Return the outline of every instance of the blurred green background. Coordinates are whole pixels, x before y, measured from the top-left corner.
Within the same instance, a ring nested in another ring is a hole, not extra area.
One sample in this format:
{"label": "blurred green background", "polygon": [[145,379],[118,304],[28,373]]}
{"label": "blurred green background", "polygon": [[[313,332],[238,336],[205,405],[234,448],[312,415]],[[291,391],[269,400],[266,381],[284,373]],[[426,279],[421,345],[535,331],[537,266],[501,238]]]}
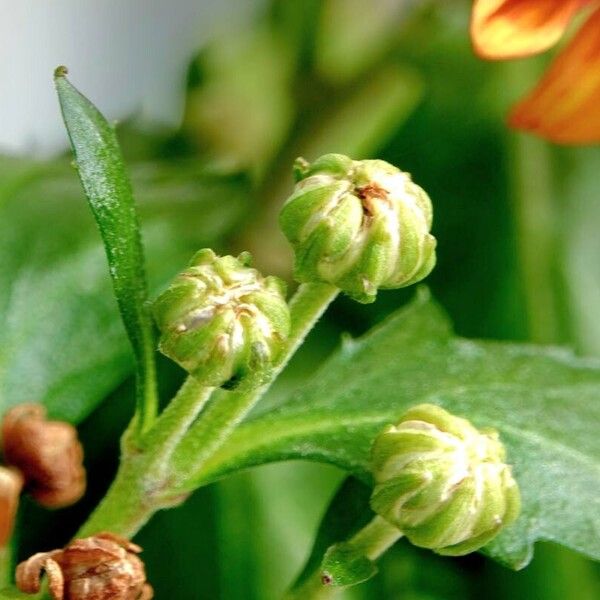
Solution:
{"label": "blurred green background", "polygon": [[[402,2],[395,0],[272,0],[242,29],[227,31],[202,48],[189,67],[184,121],[177,131],[141,131],[134,118],[119,129],[140,206],[153,291],[179,270],[194,250],[206,244],[227,252],[250,250],[259,269],[290,279],[291,256],[275,222],[279,207],[292,187],[290,163],[300,154],[310,160],[325,152],[344,152],[355,158],[380,157],[407,171],[431,196],[435,210],[434,233],[438,239],[438,266],[426,282],[453,319],[458,334],[465,336],[567,344],[588,355],[600,355],[600,279],[598,275],[600,206],[600,148],[560,148],[508,130],[503,118],[510,105],[533,85],[547,60],[484,63],[473,56],[468,36],[469,2]],[[195,493],[183,507],[158,514],[138,537],[157,598],[247,600],[277,599],[306,559],[318,522],[343,474],[332,467],[301,463],[265,466],[233,477]],[[538,545],[533,563],[521,573],[510,572],[478,554],[461,559],[443,559],[400,542],[383,558],[378,578],[341,596],[349,599],[402,600],[489,599],[591,600],[600,597],[600,567],[575,554],[551,545]],[[18,540],[20,557],[65,543],[104,492],[116,468],[119,435],[133,409],[126,345],[107,368],[113,375],[102,384],[113,392],[81,424],[91,488],[81,505],[50,514],[25,501]],[[4,163],[0,192],[20,206],[17,231],[36,233],[41,225],[22,208],[44,197],[46,207],[55,202],[66,237],[81,221],[83,230],[94,236],[75,176],[66,161],[43,165],[17,161]],[[412,290],[381,293],[375,305],[361,306],[341,297],[321,322],[265,401],[273,404],[309,377],[338,343],[341,332],[360,334],[412,297]],[[161,361],[163,397],[168,398],[183,376],[175,366]],[[112,303],[108,287],[90,290],[95,302]],[[110,341],[108,333],[100,332],[99,346]]]}

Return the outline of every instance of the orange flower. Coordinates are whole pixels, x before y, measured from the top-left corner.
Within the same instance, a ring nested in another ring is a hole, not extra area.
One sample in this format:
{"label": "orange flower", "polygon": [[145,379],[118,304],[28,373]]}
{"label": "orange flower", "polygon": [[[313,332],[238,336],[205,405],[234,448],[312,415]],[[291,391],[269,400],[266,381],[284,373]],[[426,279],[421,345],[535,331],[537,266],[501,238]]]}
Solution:
{"label": "orange flower", "polygon": [[589,14],[583,26],[560,53],[533,91],[514,107],[509,118],[510,125],[527,130],[558,143],[579,144],[600,142],[600,2],[596,0],[474,0],[471,22],[471,36],[476,53],[484,59],[507,59],[527,56],[544,51],[558,42],[575,16],[585,9]]}

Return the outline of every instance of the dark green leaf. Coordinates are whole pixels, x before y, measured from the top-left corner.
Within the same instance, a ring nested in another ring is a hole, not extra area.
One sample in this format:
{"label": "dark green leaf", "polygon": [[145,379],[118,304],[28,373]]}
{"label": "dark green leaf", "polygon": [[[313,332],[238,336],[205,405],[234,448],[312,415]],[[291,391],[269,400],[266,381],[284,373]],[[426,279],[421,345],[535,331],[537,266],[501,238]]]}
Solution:
{"label": "dark green leaf", "polygon": [[600,560],[600,437],[597,432],[600,421],[600,363],[581,359],[562,349],[502,343],[472,341],[454,337],[444,314],[424,293],[411,306],[400,311],[359,341],[347,341],[315,378],[280,408],[253,418],[238,429],[206,467],[204,474],[207,481],[239,468],[271,461],[295,458],[307,458],[337,464],[369,482],[369,452],[372,439],[383,426],[394,422],[409,406],[423,402],[438,403],[457,415],[467,416],[477,427],[492,426],[499,430],[523,494],[523,515],[486,548],[487,554],[517,569],[526,565],[531,558],[533,543],[539,539],[552,540]]}
{"label": "dark green leaf", "polygon": [[152,320],[147,307],[148,294],[144,268],[144,259],[138,220],[131,187],[114,130],[95,106],[69,83],[65,76],[67,70],[59,67],[55,74],[55,82],[63,116],[75,157],[80,179],[101,233],[107,255],[112,282],[122,318],[135,355],[137,368],[136,372],[139,420],[141,429],[147,427],[152,421],[157,411],[155,352]]}

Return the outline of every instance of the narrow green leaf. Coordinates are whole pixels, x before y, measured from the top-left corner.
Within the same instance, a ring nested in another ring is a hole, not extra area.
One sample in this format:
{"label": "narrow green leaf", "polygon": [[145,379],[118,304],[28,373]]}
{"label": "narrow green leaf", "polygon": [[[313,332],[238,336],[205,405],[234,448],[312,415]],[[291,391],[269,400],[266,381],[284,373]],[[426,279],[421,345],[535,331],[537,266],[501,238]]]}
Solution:
{"label": "narrow green leaf", "polygon": [[115,294],[123,321],[136,358],[137,402],[138,427],[143,431],[152,423],[157,411],[156,375],[155,370],[155,346],[152,321],[146,306],[148,295],[144,269],[144,258],[138,220],[131,187],[114,130],[92,103],[75,89],[66,78],[66,69],[60,66],[55,73],[55,83],[65,124],[69,135],[80,179],[102,236],[108,261]]}
{"label": "narrow green leaf", "polygon": [[271,461],[300,458],[329,462],[345,468],[369,483],[369,455],[372,439],[384,426],[393,422],[411,405],[429,401],[470,419],[478,427],[495,426],[505,444],[523,495],[523,510],[520,519],[486,547],[485,553],[514,568],[522,568],[530,561],[535,540],[551,540],[600,560],[600,437],[597,432],[600,421],[600,363],[578,358],[562,349],[460,339],[453,335],[444,313],[422,293],[413,304],[397,313],[360,340],[347,342],[306,386],[281,407],[253,418],[240,427],[204,468],[205,482],[240,468]]}

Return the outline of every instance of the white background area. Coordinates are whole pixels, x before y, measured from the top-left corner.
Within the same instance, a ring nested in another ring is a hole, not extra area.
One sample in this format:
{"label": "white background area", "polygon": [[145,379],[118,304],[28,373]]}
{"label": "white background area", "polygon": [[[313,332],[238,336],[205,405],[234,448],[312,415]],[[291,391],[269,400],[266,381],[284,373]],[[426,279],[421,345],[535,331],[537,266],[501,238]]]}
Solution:
{"label": "white background area", "polygon": [[0,153],[46,156],[63,149],[67,143],[52,83],[53,68],[63,64],[68,67],[71,81],[102,110],[109,120],[117,120],[132,115],[151,122],[176,125],[181,116],[185,75],[190,58],[214,35],[239,26],[256,11],[258,0],[0,0]]}

